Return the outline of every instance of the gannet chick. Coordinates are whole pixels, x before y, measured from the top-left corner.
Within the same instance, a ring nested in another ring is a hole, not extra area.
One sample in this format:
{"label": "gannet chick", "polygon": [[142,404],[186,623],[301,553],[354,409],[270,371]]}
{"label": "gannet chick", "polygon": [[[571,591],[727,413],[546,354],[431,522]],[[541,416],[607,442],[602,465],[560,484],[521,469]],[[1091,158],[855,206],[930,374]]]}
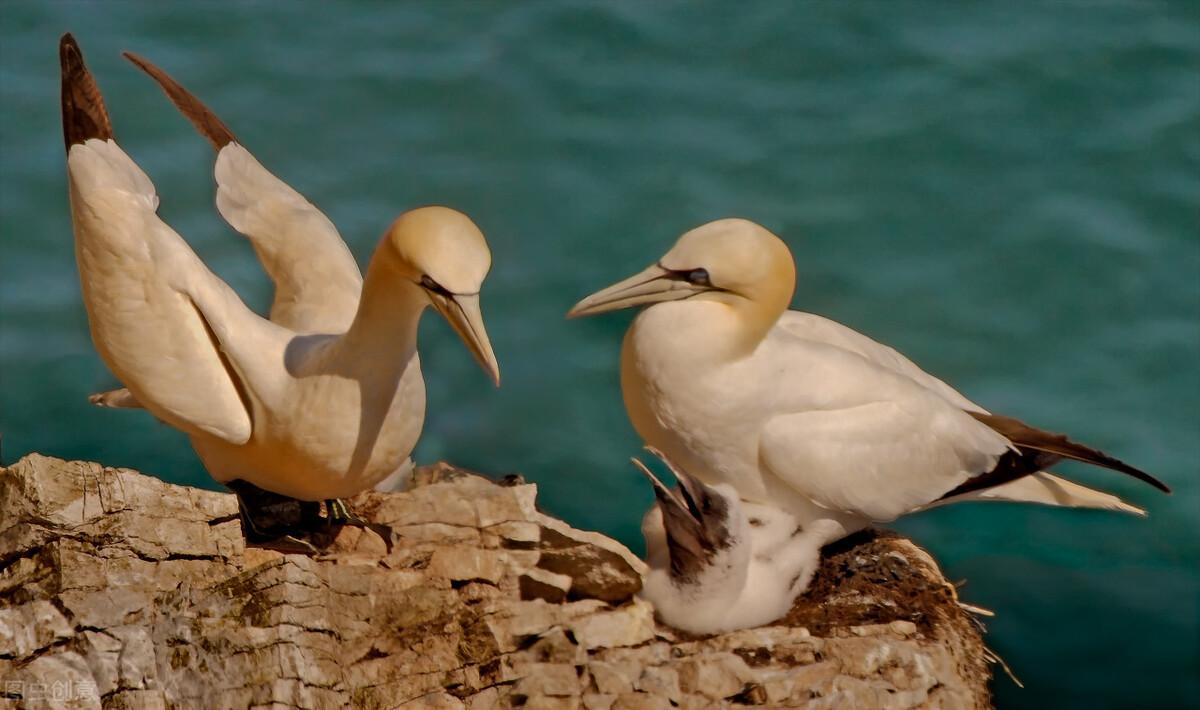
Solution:
{"label": "gannet chick", "polygon": [[789,310],[796,272],[788,246],[765,228],[744,219],[723,219],[689,231],[657,262],[640,273],[583,299],[567,315],[573,317],[645,305],[625,336],[621,356],[622,391],[631,423],[643,439],[707,485],[730,484],[742,500],[779,506],[794,515],[807,534],[824,536],[827,543],[868,525],[946,502],[966,500],[1006,500],[1143,512],[1111,495],[1080,486],[1041,470],[1063,459],[1074,459],[1126,473],[1168,492],[1159,480],[1101,452],[1010,418],[989,413],[891,348],[823,317]]}
{"label": "gannet chick", "polygon": [[72,36],[61,40],[63,114],[71,204],[81,288],[93,341],[102,359],[138,403],[161,420],[187,433],[212,477],[241,491],[245,486],[303,501],[332,501],[370,488],[401,466],[416,444],[424,419],[425,393],[416,355],[417,325],[424,310],[431,306],[447,319],[492,380],[499,384],[499,370],[480,312],[479,292],[492,260],[479,228],[466,216],[446,207],[424,207],[404,213],[387,229],[374,254],[351,316],[340,333],[308,333],[273,323],[250,311],[226,284],[211,273],[181,237],[155,215],[159,199],[149,179],[116,143],[103,100]]}
{"label": "gannet chick", "polygon": [[776,507],[741,501],[730,484],[707,485],[681,471],[657,451],[680,483],[672,492],[641,461],[633,460],[654,486],[656,502],[643,518],[642,530],[647,546],[647,571],[641,595],[653,604],[662,622],[690,633],[707,634],[760,626],[778,620],[789,611],[796,597],[806,588],[819,562],[819,547],[805,537],[794,516]]}

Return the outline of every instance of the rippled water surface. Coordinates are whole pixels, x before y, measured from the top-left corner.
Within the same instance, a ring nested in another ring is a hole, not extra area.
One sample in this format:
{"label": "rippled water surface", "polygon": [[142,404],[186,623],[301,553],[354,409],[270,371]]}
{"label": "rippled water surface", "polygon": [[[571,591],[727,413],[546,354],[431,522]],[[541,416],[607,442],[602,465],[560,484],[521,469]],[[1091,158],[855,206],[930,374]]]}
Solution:
{"label": "rippled water surface", "polygon": [[469,212],[487,233],[496,263],[482,296],[505,387],[494,391],[443,321],[427,317],[420,337],[431,403],[419,460],[446,459],[492,473],[520,471],[541,485],[544,506],[580,526],[602,529],[641,549],[636,522],[652,496],[627,461],[639,448],[620,403],[616,357],[628,314],[567,323],[562,314],[581,296],[645,266],[687,228],[724,215],[750,216],[786,237],[800,273],[794,306],[832,317],[897,347],[989,408],[1071,433],[1157,473],[1177,489],[1171,498],[1108,472],[1063,468],[1150,508],[1150,519],[1005,505],[960,506],[915,517],[899,526],[933,551],[968,601],[996,610],[988,640],[1028,686],[995,683],[1002,707],[1184,707],[1197,699],[1200,467],[1200,8],[1196,3],[994,4],[875,3],[675,4],[528,3],[517,5],[406,2],[383,5],[4,3],[0,8],[0,421],[6,462],[32,450],[138,468],[174,481],[212,485],[182,436],[144,414],[93,410],[84,395],[116,384],[90,346],[73,260],[59,127],[56,40],[65,29],[75,31],[109,101],[119,139],[158,184],[164,216],[254,307],[269,302],[267,283],[247,245],[214,212],[210,151],[147,79],[117,56],[128,48],[159,62],[212,106],[262,162],[326,210],[362,261],[393,215],[410,206],[442,202]]}

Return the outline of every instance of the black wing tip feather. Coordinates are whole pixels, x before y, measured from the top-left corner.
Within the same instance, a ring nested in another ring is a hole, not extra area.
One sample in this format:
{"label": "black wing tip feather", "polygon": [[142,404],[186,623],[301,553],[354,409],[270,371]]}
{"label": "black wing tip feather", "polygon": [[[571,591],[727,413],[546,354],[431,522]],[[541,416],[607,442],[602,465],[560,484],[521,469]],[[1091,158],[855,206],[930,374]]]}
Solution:
{"label": "black wing tip feather", "polygon": [[1041,452],[1098,466],[1126,474],[1156,488],[1166,494],[1171,494],[1172,490],[1168,485],[1152,475],[1098,450],[1071,440],[1067,436],[1039,429],[1014,418],[968,411],[970,415],[1007,438],[1020,450]]}
{"label": "black wing tip feather", "polygon": [[61,72],[61,98],[65,149],[69,150],[71,146],[93,138],[104,140],[113,138],[111,123],[101,95],[93,77],[86,67],[81,49],[71,33],[67,32],[60,38],[59,49]]}
{"label": "black wing tip feather", "polygon": [[1126,463],[1103,452],[1080,444],[1076,444],[1068,439],[1068,444],[1074,444],[1094,453],[1095,459],[1076,457],[1076,461],[1087,463],[1103,465],[1103,467],[1129,475],[1145,483],[1150,483],[1150,485],[1169,495],[1171,494],[1171,487],[1142,470]]}
{"label": "black wing tip feather", "polygon": [[159,86],[175,106],[212,145],[217,152],[231,143],[236,142],[236,138],[229,128],[207,106],[164,71],[148,60],[133,52],[125,51],[121,55],[155,80]]}

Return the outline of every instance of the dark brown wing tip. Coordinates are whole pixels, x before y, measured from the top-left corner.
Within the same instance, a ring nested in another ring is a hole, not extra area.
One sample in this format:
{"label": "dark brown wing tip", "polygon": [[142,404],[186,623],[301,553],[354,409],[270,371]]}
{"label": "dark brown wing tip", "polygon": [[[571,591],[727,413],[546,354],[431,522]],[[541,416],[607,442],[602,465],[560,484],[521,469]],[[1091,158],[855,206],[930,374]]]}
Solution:
{"label": "dark brown wing tip", "polygon": [[113,137],[111,123],[100,92],[93,77],[85,65],[81,49],[72,34],[68,32],[61,37],[59,47],[61,71],[61,97],[65,148],[69,150],[71,146],[93,138],[107,140]]}
{"label": "dark brown wing tip", "polygon": [[1172,488],[1167,484],[1149,473],[1141,472],[1145,478],[1138,478],[1153,486],[1167,495],[1173,494]]}
{"label": "dark brown wing tip", "polygon": [[176,107],[213,146],[218,151],[230,143],[236,142],[236,138],[228,128],[208,107],[160,68],[134,52],[124,51],[122,56],[153,78]]}
{"label": "dark brown wing tip", "polygon": [[1012,417],[970,411],[966,412],[973,417],[1007,438],[1021,450],[1029,449],[1045,452],[1061,458],[1065,458],[1103,467],[1126,474],[1152,486],[1167,494],[1171,494],[1172,490],[1168,485],[1152,475],[1098,450],[1071,440],[1064,435],[1039,429]]}
{"label": "dark brown wing tip", "polygon": [[1142,470],[1128,464],[1120,460],[1099,452],[1105,457],[1108,468],[1124,473],[1152,486],[1164,493],[1169,495],[1173,493],[1172,489],[1164,482],[1152,475]]}

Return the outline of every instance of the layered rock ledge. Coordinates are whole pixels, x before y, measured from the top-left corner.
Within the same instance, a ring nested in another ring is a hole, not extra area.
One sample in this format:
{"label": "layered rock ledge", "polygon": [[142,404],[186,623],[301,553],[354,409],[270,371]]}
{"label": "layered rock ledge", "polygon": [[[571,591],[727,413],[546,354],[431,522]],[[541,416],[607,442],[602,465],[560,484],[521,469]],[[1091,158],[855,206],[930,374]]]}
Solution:
{"label": "layered rock ledge", "polygon": [[536,487],[516,480],[501,484],[442,465],[419,469],[406,493],[364,493],[350,503],[372,526],[331,532],[323,553],[314,557],[244,546],[234,496],[168,484],[133,471],[32,455],[0,471],[0,706],[123,708],[359,707],[364,708],[697,708],[756,705],[814,708],[977,708],[989,706],[987,654],[976,627],[929,556],[902,537],[862,534],[831,549],[812,588],[780,625],[710,637],[688,637],[656,623],[651,606],[637,597],[642,565],[624,546],[602,535],[577,530],[535,509]]}

